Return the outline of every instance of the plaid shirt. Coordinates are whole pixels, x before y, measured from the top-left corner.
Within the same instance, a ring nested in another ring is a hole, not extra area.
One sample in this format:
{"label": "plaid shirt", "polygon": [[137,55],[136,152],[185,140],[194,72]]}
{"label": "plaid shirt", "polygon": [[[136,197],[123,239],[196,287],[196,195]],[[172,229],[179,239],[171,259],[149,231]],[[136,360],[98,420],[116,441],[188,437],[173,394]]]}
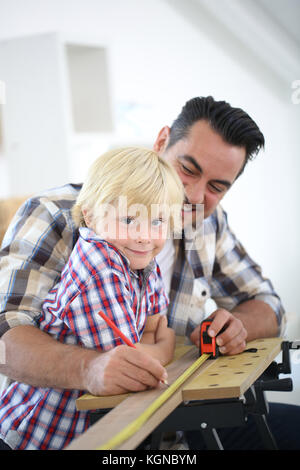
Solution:
{"label": "plaid shirt", "polygon": [[[16,325],[28,324],[37,325],[43,302],[51,288],[56,284],[78,238],[78,233],[72,220],[70,210],[80,190],[80,185],[66,185],[66,186],[47,191],[39,196],[28,200],[17,213],[3,241],[0,259],[0,336]],[[194,249],[185,250],[185,239],[174,240],[175,250],[175,263],[169,296],[170,304],[168,313],[169,325],[173,327],[177,335],[189,335],[203,314],[206,299],[212,298],[220,308],[231,310],[242,302],[252,299],[259,299],[270,305],[275,312],[278,324],[278,334],[282,334],[285,324],[285,314],[281,302],[270,281],[263,277],[260,267],[248,256],[245,250],[228,226],[226,214],[220,204],[213,214],[204,221],[204,238],[199,249],[196,238]],[[195,320],[195,310],[200,314]]]}
{"label": "plaid shirt", "polygon": [[[37,321],[41,330],[51,334],[59,341],[69,344],[76,344],[106,351],[124,343],[120,339],[97,313],[102,310],[111,318],[125,336],[134,343],[138,342],[142,334],[148,315],[167,313],[168,300],[165,294],[159,268],[155,261],[136,273],[131,271],[128,260],[110,244],[98,238],[94,232],[87,228],[81,228],[79,239],[62,274],[61,280],[50,292],[44,303],[42,312]],[[76,410],[75,401],[83,392],[72,390],[64,390],[36,388],[26,384],[14,382],[2,395],[0,407],[0,435],[14,449],[62,449],[73,439],[88,428],[88,412]]]}
{"label": "plaid shirt", "polygon": [[[10,226],[3,241],[0,253],[0,327],[0,337],[9,329],[17,325],[28,324],[36,325],[36,320],[39,316],[43,302],[51,288],[56,284],[78,238],[78,232],[72,220],[70,210],[80,190],[81,185],[68,185],[47,191],[37,197],[30,199],[20,208]],[[269,304],[276,314],[278,325],[278,334],[282,333],[285,325],[285,313],[281,302],[270,281],[263,277],[260,267],[248,256],[245,250],[228,226],[226,214],[220,204],[214,213],[204,221],[204,237],[200,249],[196,249],[198,241],[196,238],[194,249],[185,250],[185,239],[175,240],[175,263],[170,292],[169,322],[175,330],[177,335],[188,335],[196,323],[193,319],[193,303],[196,302],[198,309],[203,310],[206,299],[212,298],[220,308],[231,310],[240,303],[252,299],[259,299]],[[199,292],[198,297],[193,296]],[[196,282],[197,288],[193,289]]]}

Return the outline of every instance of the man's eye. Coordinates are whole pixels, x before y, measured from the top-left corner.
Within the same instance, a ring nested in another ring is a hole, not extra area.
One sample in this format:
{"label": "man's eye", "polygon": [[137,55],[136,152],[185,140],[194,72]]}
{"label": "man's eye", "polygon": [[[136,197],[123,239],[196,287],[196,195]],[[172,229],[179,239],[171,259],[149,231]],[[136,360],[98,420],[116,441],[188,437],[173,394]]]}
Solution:
{"label": "man's eye", "polygon": [[210,187],[213,192],[220,193],[224,192],[225,189],[223,187],[219,187],[215,185],[211,184],[210,183]]}
{"label": "man's eye", "polygon": [[187,167],[185,165],[181,164],[181,168],[183,172],[189,175],[193,175],[194,174],[192,170],[191,170]]}

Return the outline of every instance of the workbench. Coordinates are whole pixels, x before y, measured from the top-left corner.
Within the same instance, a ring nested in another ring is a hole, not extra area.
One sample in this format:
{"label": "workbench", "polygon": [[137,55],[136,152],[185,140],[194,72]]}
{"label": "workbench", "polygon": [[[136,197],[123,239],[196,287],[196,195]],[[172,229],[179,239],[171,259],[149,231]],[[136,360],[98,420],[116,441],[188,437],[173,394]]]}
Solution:
{"label": "workbench", "polygon": [[[227,427],[242,426],[246,424],[249,413],[253,415],[265,449],[276,449],[276,445],[267,423],[268,405],[264,396],[264,390],[291,389],[291,379],[279,379],[279,373],[289,373],[289,365],[278,364],[273,360],[281,353],[283,342],[282,338],[257,339],[247,344],[247,352],[232,356],[222,356],[214,360],[208,359],[191,376],[147,421],[137,433],[118,446],[119,450],[135,449],[150,435],[150,448],[158,450],[163,432],[179,430],[201,430],[207,449],[223,449],[216,429]],[[67,449],[97,449],[117,432],[141,414],[163,391],[165,386],[161,385],[159,388],[142,392],[103,397],[97,397],[86,394],[77,400],[76,405],[78,410],[90,410],[92,425],[85,433],[71,443]],[[182,338],[177,338],[177,343],[174,360],[167,368],[170,385],[197,359],[199,352],[195,346],[185,345]],[[287,350],[285,350],[285,362],[287,359]]]}

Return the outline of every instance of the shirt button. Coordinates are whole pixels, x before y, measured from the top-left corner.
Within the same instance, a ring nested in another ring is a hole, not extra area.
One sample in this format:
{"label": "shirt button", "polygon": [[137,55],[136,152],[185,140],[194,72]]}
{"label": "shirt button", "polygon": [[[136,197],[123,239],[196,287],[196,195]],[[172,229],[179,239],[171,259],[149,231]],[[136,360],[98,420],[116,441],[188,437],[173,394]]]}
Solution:
{"label": "shirt button", "polygon": [[207,293],[206,290],[203,290],[201,294],[203,295],[201,296],[206,296]]}

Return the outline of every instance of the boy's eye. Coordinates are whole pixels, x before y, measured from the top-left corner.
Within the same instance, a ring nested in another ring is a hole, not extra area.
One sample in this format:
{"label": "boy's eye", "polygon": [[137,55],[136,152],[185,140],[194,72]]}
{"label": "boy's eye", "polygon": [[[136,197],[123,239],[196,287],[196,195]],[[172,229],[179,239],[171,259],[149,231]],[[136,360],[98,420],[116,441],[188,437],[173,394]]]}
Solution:
{"label": "boy's eye", "polygon": [[161,218],[157,218],[159,219],[153,219],[152,221],[152,225],[156,227],[157,227],[161,226],[164,222],[165,221]]}
{"label": "boy's eye", "polygon": [[123,223],[127,225],[129,225],[133,223],[135,219],[133,218],[135,217],[123,217],[119,220]]}

